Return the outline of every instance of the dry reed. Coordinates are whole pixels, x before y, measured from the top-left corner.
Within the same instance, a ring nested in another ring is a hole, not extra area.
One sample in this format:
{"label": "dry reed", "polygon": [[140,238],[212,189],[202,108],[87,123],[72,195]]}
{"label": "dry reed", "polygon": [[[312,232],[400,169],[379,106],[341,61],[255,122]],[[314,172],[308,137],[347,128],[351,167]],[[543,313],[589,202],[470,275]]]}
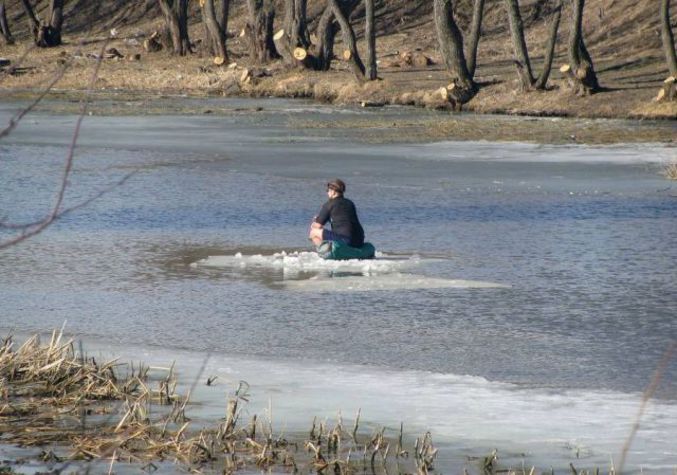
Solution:
{"label": "dry reed", "polygon": [[[362,444],[358,444],[359,411],[352,430],[346,431],[341,416],[333,427],[315,420],[307,440],[291,442],[273,434],[272,409],[268,421],[262,421],[254,415],[248,424],[241,424],[242,406],[248,399],[248,385],[242,381],[228,401],[224,419],[214,427],[193,428],[185,410],[190,397],[176,394],[177,381],[173,365],[165,370],[165,377],[153,380],[149,375],[150,367],[143,365],[136,367],[112,360],[102,364],[76,350],[73,340],[64,341],[63,331],[54,331],[48,344],[41,344],[39,336],[33,336],[18,347],[11,336],[0,342],[0,431],[3,435],[3,443],[23,447],[50,447],[62,457],[49,450],[40,461],[67,465],[110,460],[110,472],[115,463],[132,463],[151,470],[161,462],[177,463],[192,471],[213,470],[230,473],[243,468],[275,469],[294,472],[304,469],[322,473],[328,470],[340,475],[350,474],[370,466],[374,472],[408,453],[401,448],[401,433],[395,457],[390,456],[390,443],[384,436],[385,429],[378,430]],[[417,473],[425,474],[431,468],[435,453],[430,435],[426,435],[416,450],[415,465]]]}

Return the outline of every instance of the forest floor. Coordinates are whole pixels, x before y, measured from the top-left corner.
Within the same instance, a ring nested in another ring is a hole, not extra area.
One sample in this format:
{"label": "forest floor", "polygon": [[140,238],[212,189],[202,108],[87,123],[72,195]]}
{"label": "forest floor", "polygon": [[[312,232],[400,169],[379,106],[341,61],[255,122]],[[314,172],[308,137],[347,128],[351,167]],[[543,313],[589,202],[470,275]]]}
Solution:
{"label": "forest floor", "polygon": [[[382,106],[391,104],[420,106],[435,109],[450,108],[435,92],[449,83],[449,77],[438,52],[429,2],[393,1],[381,6],[377,13],[379,80],[362,83],[356,81],[344,61],[334,60],[331,71],[317,72],[287,66],[282,59],[258,69],[249,60],[245,42],[238,36],[247,18],[243,2],[234,2],[229,29],[230,64],[216,67],[202,45],[203,28],[197,11],[192,12],[190,30],[196,52],[184,57],[171,56],[166,50],[147,54],[142,47],[143,39],[161,27],[161,19],[153,4],[135,6],[121,0],[100,3],[95,10],[78,0],[66,13],[64,45],[49,49],[33,48],[28,38],[17,32],[18,44],[0,48],[0,56],[9,59],[16,68],[13,74],[0,74],[0,98],[39,93],[58,77],[53,91],[82,91],[87,89],[99,56],[103,50],[115,48],[123,57],[103,60],[94,88],[100,94],[160,94],[198,96],[301,97],[338,105]],[[482,88],[477,96],[464,106],[464,110],[473,113],[589,118],[652,119],[677,119],[677,102],[656,102],[654,98],[668,73],[662,48],[657,7],[648,1],[620,0],[590,0],[586,5],[584,32],[603,90],[590,96],[578,97],[571,92],[558,68],[565,62],[570,12],[564,9],[555,59],[547,91],[521,92],[512,59],[513,51],[502,2],[488,0],[486,9],[483,35],[480,40],[476,78]],[[541,67],[544,37],[551,15],[544,0],[522,2],[522,13],[535,72]],[[400,55],[408,52],[428,56],[431,64],[419,67],[404,64]],[[9,4],[10,21],[18,31],[24,23],[17,1]],[[465,28],[469,20],[470,3],[460,1],[457,21]],[[363,20],[358,9],[353,21],[363,52]],[[309,5],[311,29],[321,10],[321,4],[311,1]],[[258,71],[262,77],[248,77],[246,72]],[[115,38],[107,38],[114,27]],[[338,42],[336,52],[343,51]]]}

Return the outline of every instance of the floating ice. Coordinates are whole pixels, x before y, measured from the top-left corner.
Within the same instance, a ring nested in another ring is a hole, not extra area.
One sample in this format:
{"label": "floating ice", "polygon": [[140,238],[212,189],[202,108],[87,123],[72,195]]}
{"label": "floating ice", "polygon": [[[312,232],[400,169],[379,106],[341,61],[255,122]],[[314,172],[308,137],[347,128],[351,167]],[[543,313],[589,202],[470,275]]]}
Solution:
{"label": "floating ice", "polygon": [[[283,251],[270,255],[244,255],[239,252],[233,255],[210,256],[191,265],[195,267],[205,267],[239,269],[244,270],[250,269],[279,270],[283,272],[283,280],[276,283],[276,287],[288,290],[313,292],[332,291],[352,292],[357,291],[431,289],[465,289],[510,288],[509,285],[491,282],[432,277],[404,272],[424,263],[434,262],[439,259],[425,258],[418,256],[389,256],[379,252],[374,260],[326,260],[319,257],[317,253],[298,251],[288,253]],[[298,278],[304,272],[314,273],[313,277]]]}
{"label": "floating ice", "polygon": [[193,264],[196,267],[253,268],[282,269],[286,271],[316,271],[355,272],[365,274],[377,274],[398,272],[405,269],[417,266],[423,260],[417,256],[395,257],[377,253],[376,259],[362,260],[347,260],[341,261],[321,259],[316,252],[293,251],[288,253],[283,251],[270,255],[244,255],[239,252],[233,255],[210,256]]}

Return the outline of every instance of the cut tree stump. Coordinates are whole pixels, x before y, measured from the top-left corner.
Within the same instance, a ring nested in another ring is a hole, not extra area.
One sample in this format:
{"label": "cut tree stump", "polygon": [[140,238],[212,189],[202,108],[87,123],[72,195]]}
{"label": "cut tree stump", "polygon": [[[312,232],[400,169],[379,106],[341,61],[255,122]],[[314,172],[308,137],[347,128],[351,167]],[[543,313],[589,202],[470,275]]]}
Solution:
{"label": "cut tree stump", "polygon": [[277,41],[283,38],[285,34],[285,30],[284,29],[280,29],[274,34],[273,39],[273,40]]}
{"label": "cut tree stump", "polygon": [[159,39],[159,33],[156,31],[143,41],[143,46],[146,51],[150,53],[159,51],[163,48],[162,44]]}
{"label": "cut tree stump", "polygon": [[213,58],[213,63],[218,66],[220,66],[224,64],[225,62],[225,58],[222,56],[217,56]]}
{"label": "cut tree stump", "polygon": [[570,88],[577,96],[589,96],[593,91],[585,85],[583,81],[587,75],[585,71],[582,67],[575,72],[569,64],[564,64],[559,69],[559,70],[567,81]]}
{"label": "cut tree stump", "polygon": [[298,61],[303,61],[308,57],[308,53],[306,49],[301,47],[297,47],[293,50],[293,54],[294,58]]}
{"label": "cut tree stump", "polygon": [[659,90],[655,101],[660,102],[665,102],[677,100],[677,80],[673,75],[663,81],[663,87]]}
{"label": "cut tree stump", "polygon": [[342,54],[342,56],[343,60],[348,61],[350,61],[352,57],[352,54],[350,50],[344,50]]}
{"label": "cut tree stump", "polygon": [[110,48],[106,50],[105,57],[107,59],[119,59],[124,58],[124,56],[120,51],[115,48]]}

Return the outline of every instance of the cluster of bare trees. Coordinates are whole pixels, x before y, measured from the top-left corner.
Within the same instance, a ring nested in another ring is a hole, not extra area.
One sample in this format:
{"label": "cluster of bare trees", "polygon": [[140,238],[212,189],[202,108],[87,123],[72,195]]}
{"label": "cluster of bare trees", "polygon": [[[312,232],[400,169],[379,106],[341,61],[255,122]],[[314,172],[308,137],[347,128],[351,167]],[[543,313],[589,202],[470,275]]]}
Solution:
{"label": "cluster of bare trees", "polygon": [[[246,25],[241,35],[248,45],[250,58],[258,65],[281,59],[291,66],[321,71],[329,70],[333,60],[335,38],[340,32],[344,49],[341,55],[359,81],[377,79],[375,0],[326,0],[321,14],[314,22],[314,30],[311,36],[307,14],[308,0],[284,0],[284,17],[280,28],[275,33],[276,13],[274,0],[245,0],[248,14]],[[564,4],[570,4],[569,34],[567,48],[568,62],[559,69],[577,95],[588,95],[601,90],[591,55],[586,47],[582,28],[585,0],[549,0],[545,2],[551,13],[551,21],[544,43],[542,68],[539,73],[534,70],[526,40],[519,0],[497,0],[504,4],[514,50],[514,62],[522,91],[545,90],[550,76]],[[434,20],[440,51],[451,78],[445,95],[453,104],[461,105],[472,99],[481,88],[475,79],[478,46],[481,35],[485,0],[474,0],[472,18],[466,39],[454,16],[455,9],[460,8],[454,0],[427,0],[433,3]],[[213,56],[215,65],[229,64],[227,44],[230,0],[198,0],[201,8],[206,47]],[[194,52],[188,33],[188,0],[156,0],[165,20],[165,39],[170,50],[178,56]],[[54,46],[61,43],[64,0],[50,0],[47,15],[41,19],[36,16],[29,0],[21,0],[35,43],[40,46]],[[660,0],[661,33],[670,74],[658,99],[676,100],[677,59],[670,21],[670,0]],[[360,55],[351,19],[358,6],[363,6],[366,55],[364,62]],[[4,4],[0,4],[0,33],[7,44],[13,42],[5,14]],[[154,37],[146,41],[147,48],[155,41]],[[380,2],[378,7],[387,9],[387,4]]]}

